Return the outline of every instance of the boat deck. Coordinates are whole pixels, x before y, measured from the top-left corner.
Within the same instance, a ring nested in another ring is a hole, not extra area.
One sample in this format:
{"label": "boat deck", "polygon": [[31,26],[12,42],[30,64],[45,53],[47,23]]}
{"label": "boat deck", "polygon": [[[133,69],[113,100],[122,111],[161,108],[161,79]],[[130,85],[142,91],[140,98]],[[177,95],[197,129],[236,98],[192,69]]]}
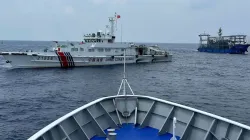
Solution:
{"label": "boat deck", "polygon": [[[171,140],[173,134],[167,133],[163,135],[158,135],[159,130],[149,127],[141,128],[138,126],[134,126],[134,124],[123,124],[121,128],[116,130],[115,132],[117,133],[116,138],[118,140],[141,140],[139,139],[146,140]],[[106,137],[101,137],[95,136],[90,140],[106,140]],[[180,140],[180,137],[176,136],[177,140]],[[107,130],[105,130],[106,135],[107,134]]]}

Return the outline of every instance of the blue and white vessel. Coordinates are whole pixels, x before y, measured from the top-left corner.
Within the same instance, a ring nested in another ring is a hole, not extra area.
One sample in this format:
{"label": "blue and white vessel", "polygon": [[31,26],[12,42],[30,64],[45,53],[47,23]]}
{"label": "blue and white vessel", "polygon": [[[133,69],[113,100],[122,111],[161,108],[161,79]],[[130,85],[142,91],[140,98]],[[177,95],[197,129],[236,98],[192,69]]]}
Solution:
{"label": "blue and white vessel", "polygon": [[200,41],[198,51],[200,52],[219,53],[239,54],[246,54],[244,53],[249,51],[247,50],[250,45],[250,44],[247,44],[246,37],[248,36],[244,35],[238,35],[222,36],[222,29],[220,28],[218,33],[218,37],[213,37],[208,34],[204,33],[199,35],[200,39]]}

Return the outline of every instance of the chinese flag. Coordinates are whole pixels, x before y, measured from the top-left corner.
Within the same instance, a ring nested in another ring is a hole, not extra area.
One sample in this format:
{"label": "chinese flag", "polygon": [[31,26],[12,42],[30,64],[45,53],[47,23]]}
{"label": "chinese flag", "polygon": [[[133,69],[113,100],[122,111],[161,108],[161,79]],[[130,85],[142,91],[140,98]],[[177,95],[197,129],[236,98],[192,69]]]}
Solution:
{"label": "chinese flag", "polygon": [[117,19],[118,19],[122,16],[119,15],[117,15]]}

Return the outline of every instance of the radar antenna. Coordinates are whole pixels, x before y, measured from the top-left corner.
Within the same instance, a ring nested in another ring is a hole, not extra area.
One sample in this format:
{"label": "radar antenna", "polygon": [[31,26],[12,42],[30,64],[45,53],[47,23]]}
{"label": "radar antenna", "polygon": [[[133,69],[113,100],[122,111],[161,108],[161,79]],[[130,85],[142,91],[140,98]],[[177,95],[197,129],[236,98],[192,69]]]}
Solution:
{"label": "radar antenna", "polygon": [[222,35],[222,28],[220,26],[218,33],[219,37],[223,36]]}

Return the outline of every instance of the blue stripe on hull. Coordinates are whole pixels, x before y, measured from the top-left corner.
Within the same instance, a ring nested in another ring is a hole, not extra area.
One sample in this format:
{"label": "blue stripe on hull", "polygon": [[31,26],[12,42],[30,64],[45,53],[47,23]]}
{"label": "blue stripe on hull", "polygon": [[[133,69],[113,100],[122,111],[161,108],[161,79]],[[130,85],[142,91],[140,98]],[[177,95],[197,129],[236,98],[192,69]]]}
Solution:
{"label": "blue stripe on hull", "polygon": [[233,46],[233,47],[229,49],[225,49],[209,48],[204,48],[206,47],[202,48],[198,48],[198,51],[201,52],[217,53],[222,53],[237,54],[246,54],[244,53],[248,51],[247,50],[249,46],[250,45],[237,45]]}
{"label": "blue stripe on hull", "polygon": [[218,49],[204,48],[199,48],[198,50],[199,52],[203,52],[216,53],[230,53],[230,50],[228,49]]}
{"label": "blue stripe on hull", "polygon": [[[158,135],[159,130],[149,127],[142,128],[134,126],[133,124],[123,124],[122,127],[117,130],[116,131],[117,135],[116,138],[118,140],[170,140],[172,138],[172,134],[168,133],[167,133],[163,135]],[[106,138],[102,137],[95,136],[90,140],[106,140]],[[180,137],[176,136],[177,140],[180,140]],[[105,131],[106,133],[108,132],[106,131]]]}

